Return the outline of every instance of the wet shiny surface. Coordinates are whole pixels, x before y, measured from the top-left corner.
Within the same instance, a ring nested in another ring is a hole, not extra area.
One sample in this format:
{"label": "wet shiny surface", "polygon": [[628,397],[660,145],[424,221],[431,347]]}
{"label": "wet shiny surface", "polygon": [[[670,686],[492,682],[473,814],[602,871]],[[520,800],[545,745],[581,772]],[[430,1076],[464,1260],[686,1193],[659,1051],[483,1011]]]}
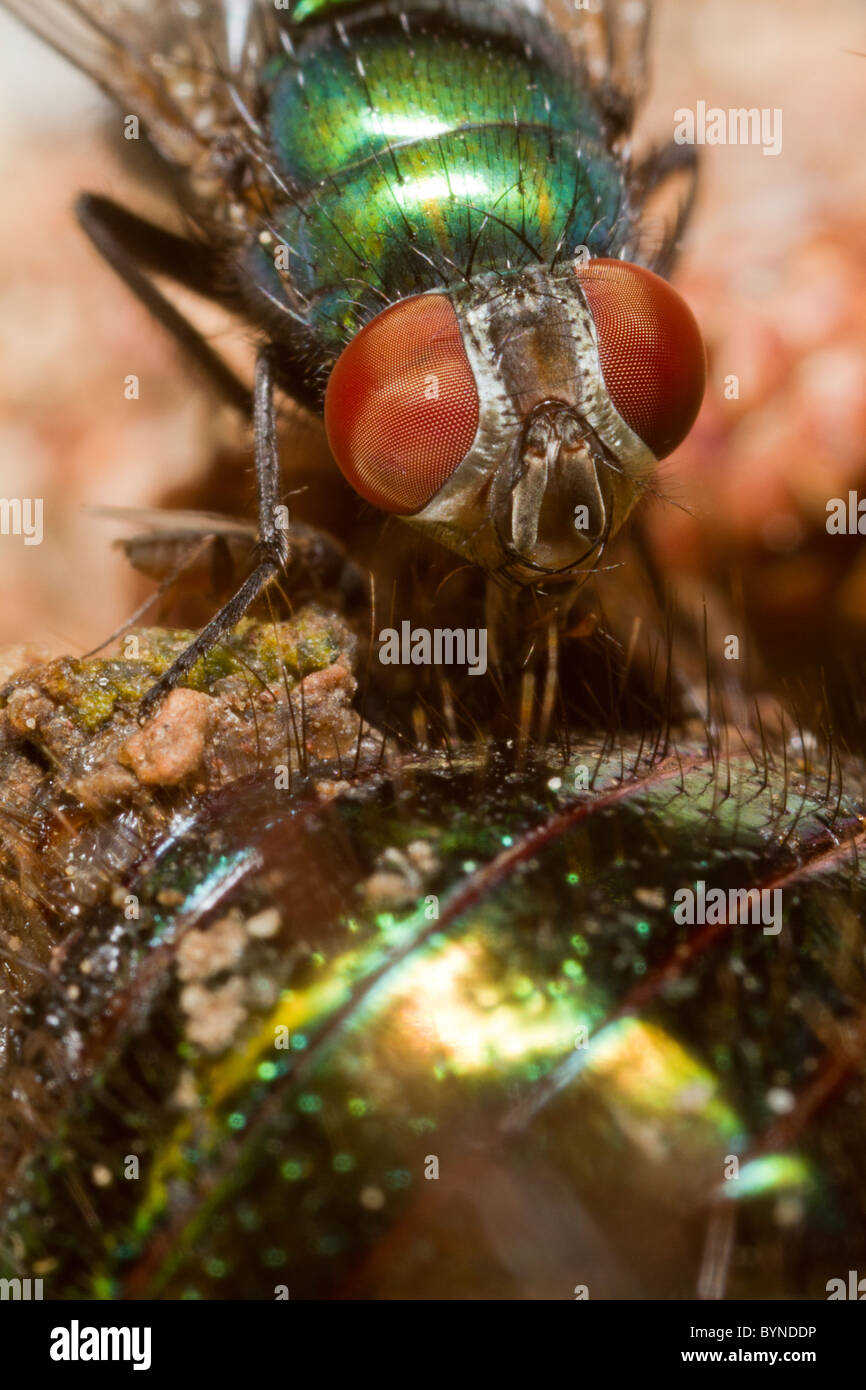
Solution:
{"label": "wet shiny surface", "polygon": [[[81,985],[75,1010],[113,1020],[101,1042],[93,1032],[63,1124],[32,1161],[12,1204],[12,1232],[31,1262],[51,1261],[53,1294],[270,1298],[281,1283],[296,1297],[564,1297],[584,1283],[593,1297],[825,1297],[825,1284],[862,1260],[862,1084],[855,1070],[863,1033],[862,877],[855,858],[862,834],[856,805],[842,795],[831,836],[824,823],[839,794],[793,769],[764,778],[744,756],[718,775],[691,749],[621,780],[620,763],[586,747],[560,772],[405,765],[399,787],[368,785],[326,806],[281,800],[265,782],[228,787],[136,883],[142,919],[125,927],[126,980],[81,969],[93,946],[79,945],[64,977]],[[700,880],[720,887],[781,885],[785,920],[778,936],[751,925],[678,926],[673,916],[673,893]],[[230,929],[241,944],[229,964],[200,952]],[[574,796],[574,766],[597,770],[593,792]],[[53,1002],[54,1029],[61,1045],[72,1013]],[[118,1178],[128,1154],[140,1156],[139,1179]]]}

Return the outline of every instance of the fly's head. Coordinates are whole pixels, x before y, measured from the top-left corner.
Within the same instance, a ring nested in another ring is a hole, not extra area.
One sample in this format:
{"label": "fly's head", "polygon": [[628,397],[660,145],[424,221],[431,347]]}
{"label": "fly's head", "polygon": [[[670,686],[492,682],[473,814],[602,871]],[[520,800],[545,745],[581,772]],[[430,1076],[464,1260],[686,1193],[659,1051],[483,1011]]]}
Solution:
{"label": "fly's head", "polygon": [[378,314],[346,347],[332,370],[325,401],[326,430],[338,465],[357,493],[382,510],[399,516],[487,571],[528,587],[572,580],[597,565],[605,546],[647,486],[657,463],[681,443],[694,421],[705,390],[705,353],[696,320],[679,294],[653,272],[627,262],[597,259],[556,270],[537,265],[509,276],[488,276],[469,286],[407,298]]}

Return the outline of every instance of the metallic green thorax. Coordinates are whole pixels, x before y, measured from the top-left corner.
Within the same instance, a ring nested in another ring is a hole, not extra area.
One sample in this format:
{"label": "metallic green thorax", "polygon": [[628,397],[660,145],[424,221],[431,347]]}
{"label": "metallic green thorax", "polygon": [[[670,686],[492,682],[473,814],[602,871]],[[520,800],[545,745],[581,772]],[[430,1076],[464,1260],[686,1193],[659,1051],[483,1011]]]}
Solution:
{"label": "metallic green thorax", "polygon": [[314,348],[329,362],[363,323],[393,300],[492,271],[504,273],[538,261],[559,261],[583,244],[594,254],[617,254],[625,242],[628,220],[621,166],[605,149],[601,120],[582,70],[573,63],[562,37],[521,7],[482,3],[353,5],[332,1],[297,8],[289,47],[269,68],[267,111],[269,142],[288,196],[273,210],[269,235],[253,251],[256,281],[293,320],[312,330]]}

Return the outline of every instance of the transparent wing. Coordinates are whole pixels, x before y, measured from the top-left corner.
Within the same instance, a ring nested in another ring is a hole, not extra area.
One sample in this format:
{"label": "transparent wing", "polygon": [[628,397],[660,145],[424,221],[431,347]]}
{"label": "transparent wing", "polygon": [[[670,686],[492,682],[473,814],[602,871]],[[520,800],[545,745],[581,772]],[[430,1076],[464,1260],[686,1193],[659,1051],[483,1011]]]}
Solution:
{"label": "transparent wing", "polygon": [[553,19],[563,31],[588,72],[600,102],[608,117],[614,139],[628,134],[631,129],[635,112],[645,94],[648,78],[648,52],[653,0],[583,0],[583,6],[574,4],[574,0],[548,0],[548,8]]}
{"label": "transparent wing", "polygon": [[86,507],[87,514],[108,521],[133,526],[143,533],[163,534],[193,538],[197,536],[240,536],[255,542],[257,531],[255,524],[246,520],[221,514],[198,511],[100,506]]}
{"label": "transparent wing", "polygon": [[102,646],[106,645],[124,632],[183,576],[195,583],[209,573],[212,579],[216,543],[221,543],[232,564],[239,567],[252,555],[257,536],[257,526],[244,520],[213,513],[179,510],[175,511],[150,508],[119,508],[96,506],[85,508],[89,515],[114,523],[133,527],[133,534],[115,541],[114,546],[123,551],[133,568],[160,583],[159,592],[143,604],[121,629],[111,635]]}
{"label": "transparent wing", "polygon": [[167,158],[188,168],[200,161],[202,151],[242,117],[244,99],[251,89],[257,64],[279,39],[274,7],[270,0],[0,0],[0,5],[89,76],[125,110],[140,117],[151,140]]}
{"label": "transparent wing", "polygon": [[[649,78],[648,59],[653,0],[548,0],[548,12],[564,33],[588,74],[600,105],[607,116],[609,139],[626,163],[634,218],[634,237],[630,257],[666,276],[671,270],[694,203],[698,164],[695,148],[648,143],[639,130],[634,140],[636,113],[646,93]],[[642,147],[638,156],[634,146]]]}

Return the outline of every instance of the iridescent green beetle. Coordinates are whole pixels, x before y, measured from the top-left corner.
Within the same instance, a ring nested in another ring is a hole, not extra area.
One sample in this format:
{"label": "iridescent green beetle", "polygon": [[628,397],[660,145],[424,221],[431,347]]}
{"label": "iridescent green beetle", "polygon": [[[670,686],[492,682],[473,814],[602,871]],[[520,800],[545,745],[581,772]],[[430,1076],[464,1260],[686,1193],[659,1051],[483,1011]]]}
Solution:
{"label": "iridescent green beetle", "polygon": [[[611,1],[572,13],[567,43],[537,0],[310,0],[280,6],[260,0],[172,0],[154,11],[137,0],[2,0],[142,121],[153,146],[174,167],[179,194],[200,240],[187,240],[153,226],[100,197],[82,197],[78,212],[88,234],[133,290],[200,360],[229,399],[248,409],[249,392],[150,281],[150,274],[165,274],[245,316],[261,333],[254,398],[259,511],[259,562],[242,587],[147,697],[159,698],[233,625],[285,564],[291,539],[280,525],[274,398],[276,387],[323,414],[334,458],[357,493],[502,579],[534,588],[573,582],[593,567],[663,459],[689,431],[703,396],[706,359],[690,309],[664,281],[693,193],[694,150],[673,144],[635,163],[629,146],[634,107],[643,85],[648,6]],[[661,184],[684,174],[687,191],[652,253],[646,247],[644,207]]]}

